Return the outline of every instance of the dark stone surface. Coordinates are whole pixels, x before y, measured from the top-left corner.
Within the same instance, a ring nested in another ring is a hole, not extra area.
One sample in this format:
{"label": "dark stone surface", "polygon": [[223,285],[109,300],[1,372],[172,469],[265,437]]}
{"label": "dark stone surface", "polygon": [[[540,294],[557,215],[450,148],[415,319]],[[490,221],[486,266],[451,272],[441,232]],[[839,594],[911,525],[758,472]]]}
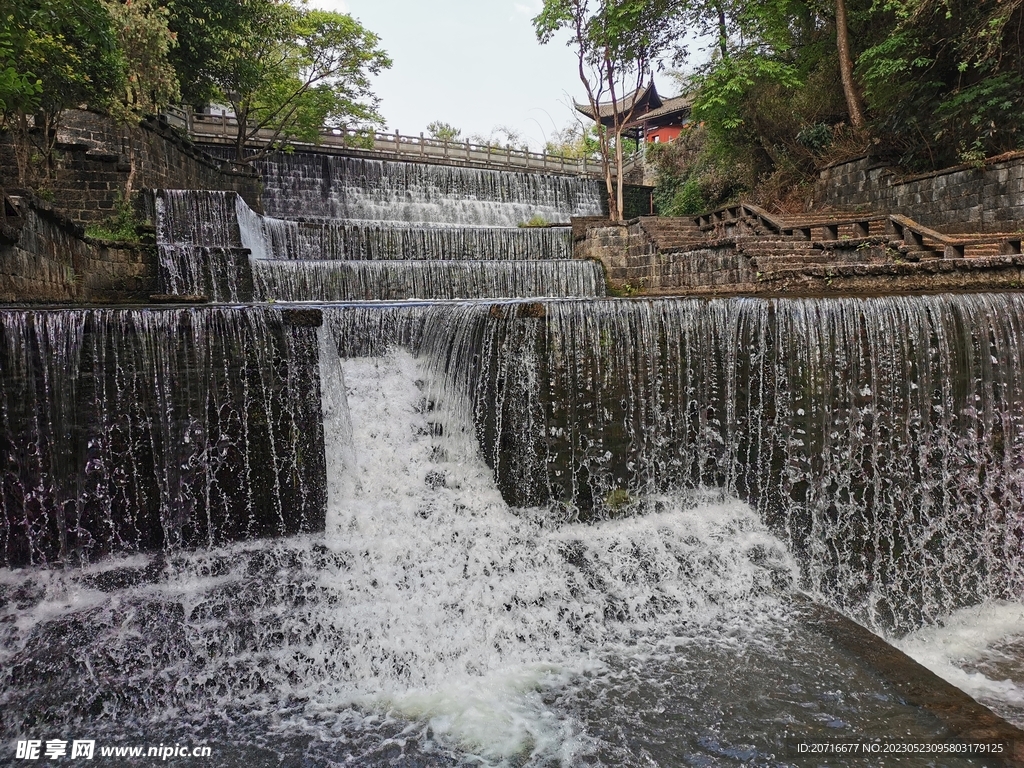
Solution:
{"label": "dark stone surface", "polygon": [[870,158],[863,158],[825,168],[820,174],[815,197],[823,206],[846,209],[874,210],[880,213],[901,213],[928,227],[947,232],[1003,232],[1015,230],[1024,219],[1024,153],[1015,153],[987,161],[979,167],[964,165],[924,174],[902,177],[893,169]]}
{"label": "dark stone surface", "polygon": [[[33,303],[79,302],[123,303],[144,301],[156,291],[156,255],[153,249],[122,244],[110,244],[84,239],[80,225],[102,222],[112,216],[131,178],[133,191],[149,188],[232,190],[238,192],[254,210],[260,210],[262,186],[259,176],[253,169],[209,156],[164,124],[149,120],[136,127],[123,126],[103,115],[71,109],[62,115],[62,124],[56,139],[53,178],[45,185],[52,202],[27,197],[16,215],[5,214],[0,220],[0,302]],[[10,188],[19,178],[8,138],[0,134],[0,177]],[[139,200],[139,207],[145,211],[145,201]]]}
{"label": "dark stone surface", "polygon": [[8,311],[0,313],[0,510],[0,567],[44,563],[90,561],[115,553],[185,549],[233,541],[323,530],[326,511],[326,471],[321,410],[317,329],[286,324],[280,312],[261,308],[181,308],[177,309]]}
{"label": "dark stone surface", "polygon": [[831,639],[837,646],[865,663],[895,688],[908,703],[922,708],[937,716],[950,730],[955,738],[970,742],[1003,742],[1011,749],[1004,760],[992,759],[993,765],[1024,766],[1024,732],[980,704],[963,691],[942,679],[868,629],[837,612],[803,597],[800,602],[807,625]]}
{"label": "dark stone surface", "polygon": [[156,248],[151,244],[109,243],[84,237],[81,227],[43,201],[26,199],[20,208],[19,225],[10,238],[0,241],[0,303],[69,303],[73,302],[108,303],[145,301],[156,288],[157,267]]}

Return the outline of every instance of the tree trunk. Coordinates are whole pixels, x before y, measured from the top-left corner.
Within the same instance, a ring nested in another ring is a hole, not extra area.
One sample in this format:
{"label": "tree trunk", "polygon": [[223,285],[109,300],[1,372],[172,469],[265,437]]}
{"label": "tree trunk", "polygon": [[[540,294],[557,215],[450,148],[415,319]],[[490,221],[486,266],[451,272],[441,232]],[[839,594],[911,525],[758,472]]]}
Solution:
{"label": "tree trunk", "polygon": [[723,61],[728,59],[727,36],[728,29],[724,7],[720,2],[715,2],[715,8],[717,12],[718,20],[719,46]]}
{"label": "tree trunk", "polygon": [[602,159],[606,185],[609,213],[609,218],[613,221],[619,221],[621,218],[621,210],[616,202],[618,200],[611,161],[610,141],[607,129],[605,129],[601,143]]}
{"label": "tree trunk", "polygon": [[624,219],[624,201],[623,188],[624,184],[623,175],[623,165],[622,134],[621,127],[616,136],[615,158],[616,166],[616,204],[618,215],[617,220]]}
{"label": "tree trunk", "polygon": [[242,163],[246,162],[245,152],[247,133],[247,110],[238,105],[233,105],[235,113],[236,125],[236,140],[235,145],[237,162]]}
{"label": "tree trunk", "polygon": [[853,62],[850,50],[847,14],[845,0],[836,0],[836,29],[840,71],[843,88],[851,123],[856,128],[862,128],[866,123],[860,98],[853,76]]}

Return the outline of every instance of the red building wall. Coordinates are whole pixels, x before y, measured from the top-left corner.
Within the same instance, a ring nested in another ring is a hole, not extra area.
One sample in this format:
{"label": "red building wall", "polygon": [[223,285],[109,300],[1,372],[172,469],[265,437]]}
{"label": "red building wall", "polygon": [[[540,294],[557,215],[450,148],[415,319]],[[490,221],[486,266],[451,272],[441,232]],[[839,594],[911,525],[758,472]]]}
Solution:
{"label": "red building wall", "polygon": [[646,141],[652,143],[666,143],[675,140],[681,133],[683,129],[679,126],[663,126],[649,131],[646,135]]}

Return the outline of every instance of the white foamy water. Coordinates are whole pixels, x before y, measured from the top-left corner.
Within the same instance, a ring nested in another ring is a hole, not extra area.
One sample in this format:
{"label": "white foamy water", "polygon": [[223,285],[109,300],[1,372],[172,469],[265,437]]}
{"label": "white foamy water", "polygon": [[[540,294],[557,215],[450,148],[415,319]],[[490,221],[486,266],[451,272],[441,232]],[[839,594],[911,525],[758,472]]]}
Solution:
{"label": "white foamy water", "polygon": [[[381,358],[352,359],[343,363],[353,430],[359,492],[333,506],[327,543],[337,551],[362,553],[345,577],[349,612],[369,632],[386,626],[387,636],[353,652],[363,672],[350,684],[363,706],[395,710],[491,760],[526,753],[567,759],[583,744],[576,725],[551,713],[541,694],[601,665],[601,647],[676,622],[734,621],[764,601],[791,578],[792,565],[779,543],[764,531],[749,508],[735,501],[684,510],[679,502],[662,499],[663,512],[591,526],[571,526],[548,532],[542,512],[514,514],[501,499],[488,469],[479,458],[463,414],[444,413],[423,382],[424,373],[411,355],[400,351]],[[382,656],[403,661],[382,672],[374,663]],[[770,562],[755,565],[752,561],[763,554]]]}
{"label": "white foamy water", "polygon": [[985,704],[1016,725],[1024,727],[1024,605],[1012,602],[990,601],[983,604],[962,609],[947,617],[937,625],[927,626],[891,642],[931,671]]}
{"label": "white foamy water", "polygon": [[[322,350],[325,426],[331,477],[329,522],[325,536],[252,543],[142,564],[128,559],[116,567],[4,573],[0,639],[10,676],[0,696],[4,733],[24,734],[29,727],[19,718],[44,709],[52,723],[86,723],[98,733],[141,733],[176,724],[260,723],[271,739],[311,733],[370,761],[381,743],[415,743],[418,752],[489,764],[571,764],[594,745],[581,721],[551,701],[576,680],[601,674],[608,656],[676,634],[749,635],[780,613],[793,578],[793,562],[747,506],[735,501],[704,502],[668,497],[647,500],[651,514],[596,524],[554,527],[545,510],[513,510],[504,503],[476,446],[465,402],[437,396],[421,363],[406,352],[335,362],[327,345]],[[372,746],[352,747],[360,733]]]}

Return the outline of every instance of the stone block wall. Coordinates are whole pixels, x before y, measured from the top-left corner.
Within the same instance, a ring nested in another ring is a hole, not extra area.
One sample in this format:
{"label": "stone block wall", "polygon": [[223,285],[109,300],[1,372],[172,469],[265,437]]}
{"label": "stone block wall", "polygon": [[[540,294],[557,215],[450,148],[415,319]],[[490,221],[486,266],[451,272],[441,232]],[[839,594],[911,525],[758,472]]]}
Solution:
{"label": "stone block wall", "polygon": [[98,303],[143,301],[156,291],[156,248],[150,245],[107,244],[83,237],[81,226],[63,216],[45,202],[23,202],[18,217],[8,216],[0,242],[0,303],[60,303],[83,302]]}
{"label": "stone block wall", "polygon": [[649,216],[654,214],[652,198],[653,188],[639,184],[626,184],[623,190],[623,216],[626,220],[642,216]]}
{"label": "stone block wall", "polygon": [[[604,266],[609,288],[614,292],[657,294],[727,293],[747,290],[756,279],[748,257],[731,245],[678,252],[660,252],[639,222],[635,220],[618,225],[590,226],[582,238],[575,238],[574,257],[599,260]],[[574,226],[582,227],[583,223],[574,221]]]}
{"label": "stone block wall", "polygon": [[[134,191],[147,188],[236,190],[254,210],[260,210],[261,182],[258,174],[250,167],[215,158],[199,149],[164,123],[157,120],[148,120],[135,127],[120,125],[106,116],[81,110],[69,110],[63,114],[55,145],[55,178],[46,186],[56,206],[76,222],[89,223],[101,221],[111,216],[129,181]],[[7,139],[6,151],[0,151],[0,187],[6,186],[8,191],[17,186],[17,171]]]}
{"label": "stone block wall", "polygon": [[1024,153],[1015,153],[987,161],[981,167],[959,166],[921,175],[901,177],[892,169],[867,157],[826,168],[820,172],[816,195],[817,201],[825,206],[843,209],[869,209],[882,213],[898,213],[908,216],[925,226],[944,232],[982,233],[1015,231],[1024,225]]}

